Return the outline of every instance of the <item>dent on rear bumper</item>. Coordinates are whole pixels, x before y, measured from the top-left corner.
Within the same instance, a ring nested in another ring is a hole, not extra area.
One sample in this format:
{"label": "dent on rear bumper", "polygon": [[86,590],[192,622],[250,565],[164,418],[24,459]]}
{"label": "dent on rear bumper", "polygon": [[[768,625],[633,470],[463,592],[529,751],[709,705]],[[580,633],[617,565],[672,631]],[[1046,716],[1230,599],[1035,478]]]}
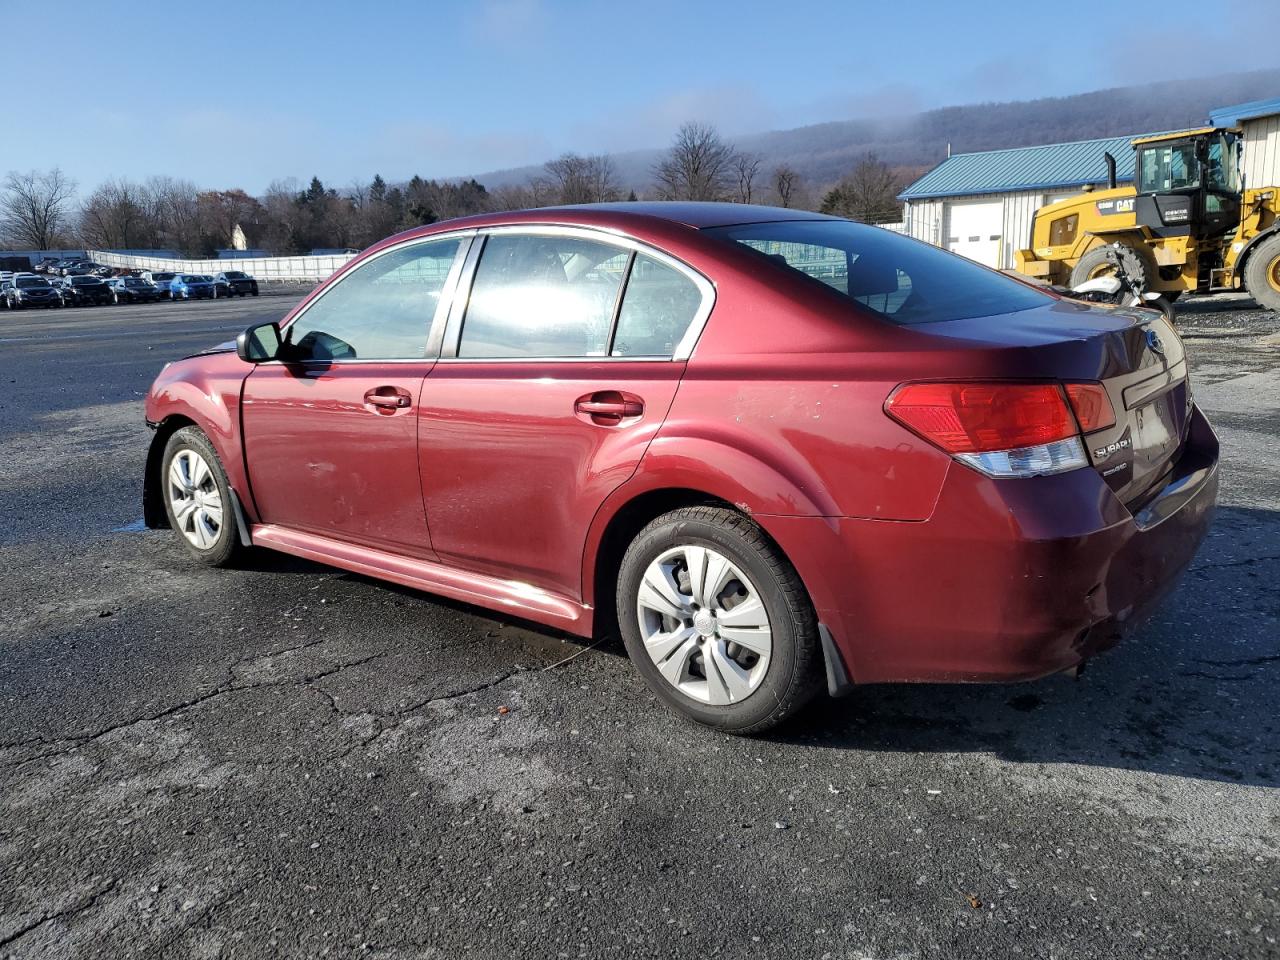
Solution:
{"label": "dent on rear bumper", "polygon": [[[854,682],[917,681],[1005,681],[1031,679],[1062,671],[1113,645],[1173,588],[1207,532],[1218,491],[1218,439],[1197,409],[1176,479],[1165,488],[1178,496],[1166,514],[1142,527],[1091,469],[1027,480],[990,480],[964,468],[951,471],[933,515],[924,522],[902,522],[836,518],[759,518],[796,566],[809,589],[819,617],[830,630]],[[1197,472],[1192,489],[1177,488],[1177,479]]]}

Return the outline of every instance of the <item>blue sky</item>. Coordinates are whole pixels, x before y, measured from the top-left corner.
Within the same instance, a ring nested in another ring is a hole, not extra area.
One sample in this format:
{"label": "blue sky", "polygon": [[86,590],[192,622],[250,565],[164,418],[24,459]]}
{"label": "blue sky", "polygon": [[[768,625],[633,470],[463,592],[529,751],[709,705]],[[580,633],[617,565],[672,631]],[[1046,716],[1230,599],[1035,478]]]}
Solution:
{"label": "blue sky", "polygon": [[[38,106],[19,109],[0,135],[0,171],[61,166],[86,192],[110,176],[176,175],[208,188],[241,187],[259,193],[275,178],[317,176],[337,187],[372,177],[449,176],[542,161],[566,150],[597,152],[663,145],[685,119],[715,123],[726,135],[986,100],[1028,99],[1173,77],[1275,66],[1280,10],[1277,0],[1159,0],[1157,17],[1142,16],[1140,0],[1067,6],[829,0],[819,3],[689,0],[590,3],[577,0],[473,0],[401,2],[220,2],[207,18],[180,4],[146,2],[41,5],[24,0],[0,0],[8,37],[0,64],[2,90],[39,93]],[[16,24],[34,13],[42,19],[29,30]],[[39,132],[28,139],[11,136],[17,126]],[[65,26],[54,22],[54,9],[70,18]]]}

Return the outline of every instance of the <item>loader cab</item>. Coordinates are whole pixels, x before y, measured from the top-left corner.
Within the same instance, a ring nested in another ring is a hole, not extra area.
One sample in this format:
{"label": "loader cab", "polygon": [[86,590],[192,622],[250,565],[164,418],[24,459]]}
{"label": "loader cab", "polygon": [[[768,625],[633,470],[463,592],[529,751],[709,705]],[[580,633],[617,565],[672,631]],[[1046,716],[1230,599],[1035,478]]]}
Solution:
{"label": "loader cab", "polygon": [[1191,236],[1201,240],[1219,237],[1236,227],[1240,219],[1241,189],[1238,168],[1238,138],[1232,130],[1205,128],[1196,130],[1139,139],[1133,142],[1136,151],[1134,211],[1137,225],[1146,227],[1157,237]]}

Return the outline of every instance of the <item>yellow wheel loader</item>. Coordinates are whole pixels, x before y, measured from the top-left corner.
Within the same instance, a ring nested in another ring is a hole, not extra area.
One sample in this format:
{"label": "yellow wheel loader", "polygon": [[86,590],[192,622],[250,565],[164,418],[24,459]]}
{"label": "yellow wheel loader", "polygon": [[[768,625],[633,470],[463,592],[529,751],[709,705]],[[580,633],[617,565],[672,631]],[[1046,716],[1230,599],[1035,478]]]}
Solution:
{"label": "yellow wheel loader", "polygon": [[1280,312],[1280,187],[1241,184],[1238,171],[1238,130],[1208,127],[1134,139],[1136,154],[1135,179],[1132,186],[1116,187],[1115,160],[1107,153],[1108,189],[1086,192],[1040,208],[1034,218],[1030,248],[1015,252],[1015,266],[1020,273],[1051,285],[1073,287],[1115,271],[1115,250],[1120,250],[1126,271],[1145,282],[1145,287],[1172,301],[1182,294],[1245,290],[1263,307]]}

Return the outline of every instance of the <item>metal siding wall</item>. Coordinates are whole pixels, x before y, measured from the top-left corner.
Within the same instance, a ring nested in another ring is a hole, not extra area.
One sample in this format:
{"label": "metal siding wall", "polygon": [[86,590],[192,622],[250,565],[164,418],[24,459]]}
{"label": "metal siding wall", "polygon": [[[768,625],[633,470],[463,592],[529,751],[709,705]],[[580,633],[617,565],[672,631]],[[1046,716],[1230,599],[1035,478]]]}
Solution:
{"label": "metal siding wall", "polygon": [[1242,166],[1246,187],[1280,186],[1280,114],[1244,122],[1244,153]]}
{"label": "metal siding wall", "polygon": [[1045,202],[1046,194],[1042,192],[1024,192],[1005,194],[1005,215],[1001,269],[1014,269],[1014,252],[1028,246],[1030,239],[1030,232],[1035,213]]}
{"label": "metal siding wall", "polygon": [[906,202],[904,216],[907,234],[912,237],[936,245],[941,245],[942,237],[943,201],[939,199],[924,199]]}

